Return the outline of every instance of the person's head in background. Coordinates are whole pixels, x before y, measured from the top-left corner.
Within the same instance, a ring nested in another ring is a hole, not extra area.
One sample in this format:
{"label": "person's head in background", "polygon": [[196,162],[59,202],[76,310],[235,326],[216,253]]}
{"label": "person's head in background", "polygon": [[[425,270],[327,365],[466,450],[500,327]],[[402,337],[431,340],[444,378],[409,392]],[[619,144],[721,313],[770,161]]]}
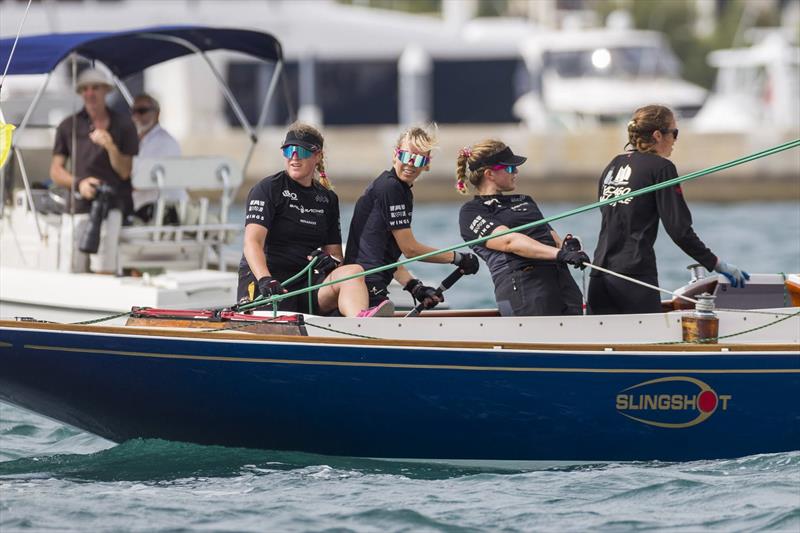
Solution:
{"label": "person's head in background", "polygon": [[148,94],[144,93],[135,97],[131,108],[132,118],[140,138],[147,134],[159,121],[160,107],[156,99]]}
{"label": "person's head in background", "polygon": [[81,72],[77,79],[76,88],[76,92],[82,97],[84,105],[88,111],[92,112],[106,108],[106,103],[105,98],[113,89],[113,87],[105,74],[100,70],[93,68],[87,68]]}

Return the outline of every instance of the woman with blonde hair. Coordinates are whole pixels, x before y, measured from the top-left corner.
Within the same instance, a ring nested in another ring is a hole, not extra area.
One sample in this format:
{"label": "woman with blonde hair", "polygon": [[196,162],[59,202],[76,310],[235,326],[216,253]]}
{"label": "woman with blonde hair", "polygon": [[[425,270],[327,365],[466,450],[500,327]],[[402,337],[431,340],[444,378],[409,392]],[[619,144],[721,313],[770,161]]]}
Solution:
{"label": "woman with blonde hair", "polygon": [[[307,124],[295,123],[290,126],[281,149],[285,160],[285,169],[260,181],[251,189],[246,202],[244,249],[239,268],[238,297],[240,301],[252,301],[260,295],[267,298],[288,292],[281,283],[305,268],[311,258],[316,257],[314,283],[326,282],[357,274],[363,270],[357,265],[340,266],[342,255],[339,203],[325,171],[323,148],[324,139],[318,130]],[[306,293],[279,301],[279,310],[318,314],[329,314],[337,311],[343,315],[365,317],[385,314],[384,306],[369,309],[367,290],[363,278],[356,278],[313,291],[311,309]]]}
{"label": "woman with blonde hair", "polygon": [[[410,259],[436,250],[419,242],[413,234],[411,227],[414,197],[412,187],[422,172],[429,170],[432,150],[436,143],[434,135],[422,128],[413,127],[401,133],[393,152],[392,167],[380,174],[367,188],[356,204],[351,223],[347,245],[345,263],[358,265],[367,270],[396,262],[403,255]],[[370,296],[370,305],[375,305],[389,297],[387,288],[393,277],[427,310],[444,300],[442,293],[414,278],[406,268],[400,267],[368,276],[366,280]],[[426,262],[455,264],[466,274],[474,274],[479,269],[478,260],[473,254],[456,252],[445,252],[425,258]]]}
{"label": "woman with blonde hair", "polygon": [[[657,286],[658,278],[654,246],[660,220],[671,239],[687,254],[710,271],[714,270],[727,278],[733,287],[744,286],[749,275],[735,266],[724,262],[714,255],[692,230],[692,218],[680,187],[676,185],[647,194],[608,204],[601,208],[602,222],[593,264]],[[649,105],[636,110],[627,127],[631,150],[615,157],[602,172],[599,185],[599,199],[604,200],[675,178],[679,175],[675,166],[669,159],[678,136],[678,129],[674,114],[669,108],[658,105]],[[661,311],[660,295],[656,291],[598,271],[592,271],[588,294],[589,305],[594,314],[656,313]]]}
{"label": "woman with blonde hair", "polygon": [[[562,240],[548,223],[531,228],[497,237],[472,246],[473,251],[487,263],[495,286],[495,296],[499,311],[503,316],[566,315],[582,313],[582,296],[567,268],[567,264],[582,268],[589,259],[585,252],[571,248],[578,240],[570,239],[562,249]],[[460,193],[467,194],[469,183],[476,192],[474,198],[463,205],[458,216],[462,239],[469,241],[543,219],[541,211],[530,195],[509,194],[515,190],[519,166],[526,161],[525,157],[515,155],[509,147],[497,140],[486,140],[459,151],[456,167],[456,187]]]}

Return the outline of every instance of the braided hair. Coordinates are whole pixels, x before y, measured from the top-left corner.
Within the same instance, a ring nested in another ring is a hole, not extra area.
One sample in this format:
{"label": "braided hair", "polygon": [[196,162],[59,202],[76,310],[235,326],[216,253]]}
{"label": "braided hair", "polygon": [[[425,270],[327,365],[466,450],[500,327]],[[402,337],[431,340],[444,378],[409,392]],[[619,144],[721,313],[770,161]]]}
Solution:
{"label": "braided hair", "polygon": [[474,170],[469,170],[468,165],[479,161],[495,154],[507,148],[507,145],[498,140],[488,139],[475,144],[470,147],[465,147],[459,150],[456,162],[456,188],[460,194],[467,194],[467,180],[471,184],[473,188],[477,189],[484,177],[484,173],[488,166],[483,166]]}
{"label": "braided hair", "polygon": [[333,190],[334,188],[326,173],[324,153],[322,150],[324,143],[324,137],[318,129],[306,123],[297,121],[289,126],[289,131],[304,134],[309,134],[319,139],[320,143],[320,147],[319,149],[321,156],[315,168],[318,175],[317,179],[322,186],[329,190]]}

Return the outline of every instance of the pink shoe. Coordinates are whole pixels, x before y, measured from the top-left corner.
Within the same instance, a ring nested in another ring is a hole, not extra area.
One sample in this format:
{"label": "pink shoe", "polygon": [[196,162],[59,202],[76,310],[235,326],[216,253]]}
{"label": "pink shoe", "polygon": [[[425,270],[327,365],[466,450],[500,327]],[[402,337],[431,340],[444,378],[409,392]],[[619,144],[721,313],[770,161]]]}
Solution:
{"label": "pink shoe", "polygon": [[359,318],[372,317],[384,317],[393,316],[395,308],[394,304],[388,299],[381,302],[377,305],[373,307],[361,311],[355,316]]}

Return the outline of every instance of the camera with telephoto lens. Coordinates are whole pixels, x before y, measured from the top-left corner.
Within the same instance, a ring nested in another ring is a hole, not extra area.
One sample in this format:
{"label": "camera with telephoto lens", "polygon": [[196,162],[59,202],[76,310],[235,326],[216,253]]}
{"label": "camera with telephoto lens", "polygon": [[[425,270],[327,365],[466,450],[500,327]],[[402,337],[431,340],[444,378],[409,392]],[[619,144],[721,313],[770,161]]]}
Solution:
{"label": "camera with telephoto lens", "polygon": [[112,187],[103,183],[95,185],[96,194],[91,204],[89,219],[86,229],[81,238],[79,245],[79,250],[84,253],[93,254],[97,252],[99,247],[101,226],[108,214],[114,195],[114,191]]}

